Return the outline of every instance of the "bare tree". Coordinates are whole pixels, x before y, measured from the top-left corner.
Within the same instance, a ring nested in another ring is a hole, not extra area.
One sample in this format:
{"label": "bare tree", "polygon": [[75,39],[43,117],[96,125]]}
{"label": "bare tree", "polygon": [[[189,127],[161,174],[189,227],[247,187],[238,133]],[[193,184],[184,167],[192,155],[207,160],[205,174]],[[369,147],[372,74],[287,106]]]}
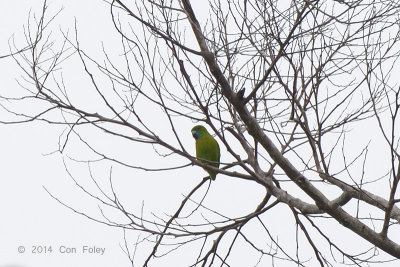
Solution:
{"label": "bare tree", "polygon": [[[283,266],[291,262],[299,266],[365,265],[400,259],[399,230],[400,210],[397,206],[400,171],[399,143],[400,132],[398,113],[400,106],[398,76],[400,48],[399,24],[400,4],[396,1],[329,0],[321,1],[208,1],[114,1],[109,2],[111,20],[121,39],[121,56],[114,56],[104,48],[104,60],[98,60],[80,45],[78,26],[72,34],[63,32],[61,41],[50,34],[49,26],[54,18],[47,19],[45,2],[41,19],[30,21],[25,36],[29,50],[15,56],[16,61],[24,72],[23,86],[27,93],[20,97],[3,96],[9,103],[5,108],[19,118],[5,123],[17,123],[39,120],[64,126],[66,130],[60,138],[59,151],[63,153],[70,142],[79,141],[97,157],[82,162],[90,168],[95,160],[167,176],[169,171],[192,169],[192,164],[218,171],[217,180],[235,181],[266,192],[258,204],[250,203],[245,214],[229,215],[217,208],[218,203],[205,204],[208,194],[203,191],[214,184],[206,177],[186,193],[179,207],[170,215],[130,210],[114,188],[112,168],[109,173],[110,190],[99,184],[96,175],[89,173],[93,183],[99,188],[98,194],[90,191],[71,174],[76,184],[102,207],[97,215],[90,215],[59,200],[64,205],[95,221],[124,229],[127,234],[124,248],[132,264],[152,265],[170,255],[178,255],[187,249],[192,252],[190,266],[235,266],[235,258],[245,257],[249,266],[269,264]],[[186,142],[190,127],[198,122],[207,126],[215,136],[224,152],[219,170],[199,161],[191,153],[194,141]],[[134,163],[98,144],[95,137],[99,133],[116,138],[142,151],[154,152],[154,158],[159,164],[147,165],[138,158]],[[63,63],[79,59],[91,85],[78,88],[65,83],[62,69]],[[141,245],[147,249],[145,258],[138,256],[135,252]],[[19,107],[17,103],[35,105],[29,112]],[[283,225],[277,231],[268,225],[273,220]],[[281,241],[280,237],[294,233],[290,242]],[[128,233],[137,233],[137,240],[128,239]],[[110,215],[107,210],[117,211],[122,216]],[[192,180],[200,177],[181,177]]]}

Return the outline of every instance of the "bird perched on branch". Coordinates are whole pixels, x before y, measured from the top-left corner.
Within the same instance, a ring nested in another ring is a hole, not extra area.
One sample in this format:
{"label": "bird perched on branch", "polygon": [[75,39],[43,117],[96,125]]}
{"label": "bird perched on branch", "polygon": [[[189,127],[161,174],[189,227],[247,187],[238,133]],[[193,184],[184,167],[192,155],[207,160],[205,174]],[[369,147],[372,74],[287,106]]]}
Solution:
{"label": "bird perched on branch", "polygon": [[[208,132],[205,127],[200,125],[196,125],[198,126],[193,127],[191,131],[193,136],[196,141],[196,157],[202,162],[214,167],[219,168],[220,160],[220,150],[219,146],[217,142]],[[212,170],[208,170],[204,168],[208,173],[211,179],[214,180],[218,172]]]}

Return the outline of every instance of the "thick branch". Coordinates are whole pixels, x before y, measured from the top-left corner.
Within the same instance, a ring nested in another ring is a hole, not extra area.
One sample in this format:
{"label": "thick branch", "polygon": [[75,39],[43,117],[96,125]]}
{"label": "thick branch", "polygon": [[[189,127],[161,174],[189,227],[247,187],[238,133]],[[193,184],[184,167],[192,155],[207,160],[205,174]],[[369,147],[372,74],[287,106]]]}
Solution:
{"label": "thick branch", "polygon": [[245,124],[250,135],[254,137],[261,144],[271,157],[283,170],[288,177],[294,182],[316,202],[317,206],[324,210],[344,226],[348,228],[381,249],[395,257],[400,258],[400,246],[391,240],[382,236],[346,212],[339,205],[334,205],[301,173],[295,168],[289,160],[284,157],[273,143],[271,139],[265,134],[258,124],[256,120],[250,113],[242,101],[236,95],[233,91],[218,65],[213,55],[207,47],[206,40],[201,32],[201,28],[197,20],[190,4],[188,0],[182,0],[183,5],[201,50],[203,53],[203,57],[212,74],[220,85],[222,93],[234,107]]}

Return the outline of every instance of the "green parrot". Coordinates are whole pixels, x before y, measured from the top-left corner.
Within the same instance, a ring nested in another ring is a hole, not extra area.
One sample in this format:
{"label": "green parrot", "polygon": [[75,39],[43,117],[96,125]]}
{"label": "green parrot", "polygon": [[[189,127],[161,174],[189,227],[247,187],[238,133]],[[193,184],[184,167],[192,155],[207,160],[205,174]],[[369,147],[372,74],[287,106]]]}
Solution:
{"label": "green parrot", "polygon": [[[205,127],[201,126],[202,125],[198,125],[192,128],[191,132],[196,141],[196,157],[203,162],[208,164],[214,167],[219,168],[220,162],[220,150],[219,146],[217,142],[208,132]],[[218,172],[212,170],[208,170],[204,169],[209,173],[211,179],[214,180]]]}

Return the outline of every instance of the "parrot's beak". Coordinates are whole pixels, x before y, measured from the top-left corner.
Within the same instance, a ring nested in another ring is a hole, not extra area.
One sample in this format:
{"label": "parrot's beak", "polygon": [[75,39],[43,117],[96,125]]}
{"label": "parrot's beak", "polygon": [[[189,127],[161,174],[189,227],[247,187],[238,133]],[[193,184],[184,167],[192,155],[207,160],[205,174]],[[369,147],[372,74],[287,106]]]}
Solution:
{"label": "parrot's beak", "polygon": [[192,135],[196,140],[198,137],[198,133],[196,131],[192,130],[191,133],[192,131]]}

